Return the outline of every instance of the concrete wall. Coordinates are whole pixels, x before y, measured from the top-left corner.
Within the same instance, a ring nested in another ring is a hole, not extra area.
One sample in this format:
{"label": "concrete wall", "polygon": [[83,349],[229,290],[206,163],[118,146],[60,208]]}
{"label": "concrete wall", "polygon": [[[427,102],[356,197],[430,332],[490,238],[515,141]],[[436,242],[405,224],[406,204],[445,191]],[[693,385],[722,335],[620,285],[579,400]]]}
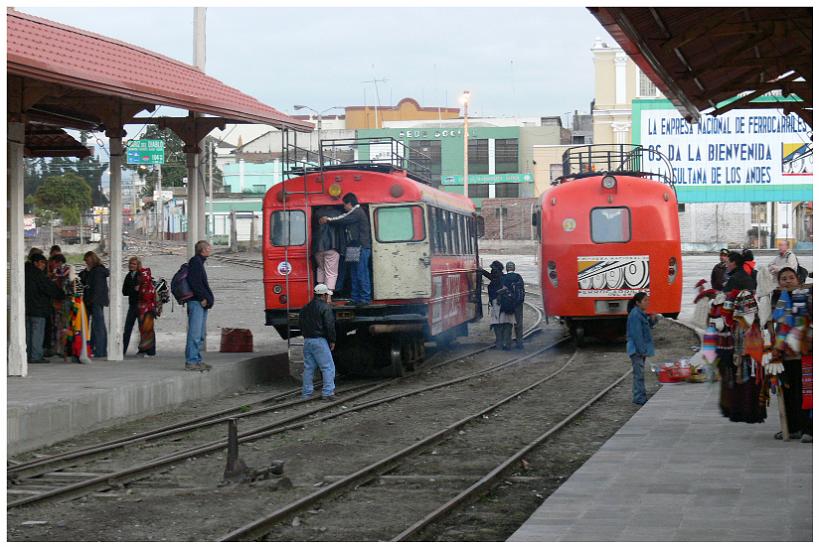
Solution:
{"label": "concrete wall", "polygon": [[[498,239],[515,240],[532,240],[534,235],[534,228],[531,223],[531,215],[538,202],[538,198],[513,198],[499,199],[483,199],[481,214],[485,221],[485,233],[484,238],[488,240]],[[499,215],[499,208],[504,208],[503,219]]]}
{"label": "concrete wall", "polygon": [[746,245],[748,237],[746,232],[751,226],[751,207],[749,203],[691,203],[685,205],[685,211],[679,214],[681,234],[681,242],[688,244],[718,244],[730,247],[742,247]]}

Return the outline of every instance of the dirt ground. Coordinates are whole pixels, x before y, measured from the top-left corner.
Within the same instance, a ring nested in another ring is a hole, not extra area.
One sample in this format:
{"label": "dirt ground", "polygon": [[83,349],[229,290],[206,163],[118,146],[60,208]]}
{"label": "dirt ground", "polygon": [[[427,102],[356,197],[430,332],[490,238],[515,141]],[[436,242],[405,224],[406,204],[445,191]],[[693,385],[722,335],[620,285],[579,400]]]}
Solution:
{"label": "dirt ground", "polygon": [[[559,368],[572,355],[572,346],[567,344],[533,359],[465,383],[428,391],[240,446],[240,457],[251,467],[262,467],[276,459],[285,460],[285,475],[293,487],[271,483],[225,485],[221,483],[226,457],[225,451],[191,459],[143,479],[68,503],[53,503],[8,511],[8,539],[12,541],[203,541],[215,539],[260,516],[308,494],[331,479],[349,473],[422,438]],[[453,520],[452,524],[431,533],[429,539],[476,540],[502,540],[639,408],[631,403],[629,379],[553,441],[527,459],[530,467],[519,475],[538,477],[536,481],[506,483]],[[531,437],[549,421],[556,422],[571,404],[584,400],[630,367],[622,342],[593,345],[581,352],[568,371],[504,409],[487,427],[465,429],[473,440],[451,449],[463,457],[459,460],[407,463],[407,471],[422,469],[424,475],[476,477],[493,460],[512,450],[511,443]],[[400,490],[383,490],[394,511],[374,529],[372,517],[357,505],[331,504],[301,514],[271,536],[271,540],[368,540],[387,539],[415,520],[410,513],[434,508],[457,487],[415,490],[404,484]],[[563,328],[553,324],[527,344],[527,350],[510,353],[495,350],[439,369],[424,370],[420,375],[401,380],[388,390],[363,398],[367,400],[465,375],[563,338]],[[657,362],[691,355],[695,337],[666,321],[656,330]],[[229,399],[191,406],[180,414],[168,413],[94,435],[99,439],[147,428],[226,407]],[[445,351],[453,357],[491,338],[485,326],[475,326],[471,336]],[[218,429],[210,433],[180,434],[173,444],[186,448],[218,435]],[[657,390],[653,375],[647,371],[647,387],[650,394]],[[257,424],[250,420],[240,423],[240,434]],[[102,460],[93,466],[101,471],[114,467]],[[144,445],[148,454],[169,449]],[[260,397],[249,392],[235,398],[249,400]],[[111,457],[118,465],[132,458]],[[442,353],[429,360],[434,363],[449,355]],[[95,437],[70,442],[85,445]]]}

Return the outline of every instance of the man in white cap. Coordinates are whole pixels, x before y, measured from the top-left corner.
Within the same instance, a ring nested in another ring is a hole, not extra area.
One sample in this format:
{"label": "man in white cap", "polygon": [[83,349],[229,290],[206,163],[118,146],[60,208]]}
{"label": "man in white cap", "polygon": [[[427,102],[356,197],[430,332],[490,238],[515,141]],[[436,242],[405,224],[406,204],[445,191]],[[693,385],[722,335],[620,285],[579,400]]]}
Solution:
{"label": "man in white cap", "polygon": [[299,316],[299,326],[304,339],[304,364],[302,398],[306,399],[312,396],[314,387],[313,382],[314,373],[317,367],[321,371],[323,380],[322,395],[322,400],[335,401],[334,389],[335,366],[331,352],[335,347],[335,314],[329,302],[333,292],[324,284],[317,284],[314,289],[314,299],[301,310]]}

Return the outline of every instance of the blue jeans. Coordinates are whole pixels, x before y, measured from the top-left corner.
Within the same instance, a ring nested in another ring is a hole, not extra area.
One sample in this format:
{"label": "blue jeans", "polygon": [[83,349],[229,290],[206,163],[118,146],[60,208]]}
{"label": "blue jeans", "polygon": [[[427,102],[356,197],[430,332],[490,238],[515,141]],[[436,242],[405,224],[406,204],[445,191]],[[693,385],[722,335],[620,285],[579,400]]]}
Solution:
{"label": "blue jeans", "polygon": [[198,301],[192,300],[187,302],[188,326],[186,345],[185,358],[186,364],[202,364],[201,348],[204,342],[208,312]]}
{"label": "blue jeans", "polygon": [[125,320],[123,338],[123,355],[126,354],[133,328],[138,317],[138,308],[135,304],[134,306],[129,306]]}
{"label": "blue jeans", "polygon": [[304,363],[302,397],[307,397],[311,396],[313,392],[313,378],[317,365],[322,374],[323,381],[322,396],[328,396],[334,394],[335,386],[334,382],[335,374],[335,367],[329,345],[326,339],[322,338],[306,338],[304,341]]}
{"label": "blue jeans", "polygon": [[369,261],[371,254],[371,249],[362,247],[359,261],[355,263],[350,263],[351,287],[351,300],[355,303],[369,303],[372,297],[369,270]]}
{"label": "blue jeans", "polygon": [[107,329],[105,323],[105,317],[102,305],[92,304],[91,309],[91,334],[90,341],[92,352],[95,357],[103,358],[107,356]]}
{"label": "blue jeans", "polygon": [[633,394],[632,401],[633,403],[643,405],[647,400],[644,376],[644,364],[646,358],[636,353],[631,355],[630,355],[633,371]]}
{"label": "blue jeans", "polygon": [[38,361],[43,359],[43,344],[46,321],[46,317],[41,317],[25,316],[25,322],[26,334],[27,356],[28,361]]}

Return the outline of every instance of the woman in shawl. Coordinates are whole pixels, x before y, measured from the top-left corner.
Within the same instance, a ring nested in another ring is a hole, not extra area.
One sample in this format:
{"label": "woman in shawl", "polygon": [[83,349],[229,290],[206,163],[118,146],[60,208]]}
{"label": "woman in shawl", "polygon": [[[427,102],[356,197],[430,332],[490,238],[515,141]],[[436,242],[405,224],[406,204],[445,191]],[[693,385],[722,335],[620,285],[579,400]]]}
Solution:
{"label": "woman in shawl", "polygon": [[156,343],[154,327],[154,322],[157,315],[157,305],[156,292],[150,268],[144,267],[140,267],[138,277],[137,289],[138,293],[137,315],[139,325],[140,339],[138,347],[138,356],[142,357],[149,356],[155,356],[156,352]]}

